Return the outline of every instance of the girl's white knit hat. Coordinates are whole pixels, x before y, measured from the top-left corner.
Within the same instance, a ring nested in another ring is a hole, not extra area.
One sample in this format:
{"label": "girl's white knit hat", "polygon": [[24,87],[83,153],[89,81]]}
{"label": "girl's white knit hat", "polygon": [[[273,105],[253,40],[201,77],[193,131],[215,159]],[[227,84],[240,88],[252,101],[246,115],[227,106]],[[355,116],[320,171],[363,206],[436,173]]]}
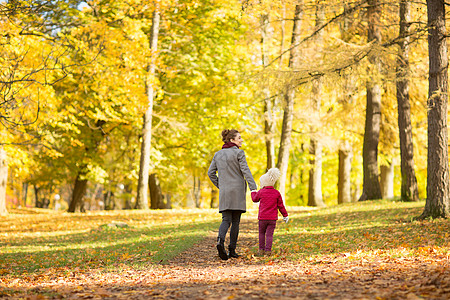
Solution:
{"label": "girl's white knit hat", "polygon": [[266,174],[262,175],[260,178],[260,184],[261,188],[265,187],[266,186],[274,186],[276,182],[280,177],[281,173],[279,169],[277,168],[272,168],[268,170]]}

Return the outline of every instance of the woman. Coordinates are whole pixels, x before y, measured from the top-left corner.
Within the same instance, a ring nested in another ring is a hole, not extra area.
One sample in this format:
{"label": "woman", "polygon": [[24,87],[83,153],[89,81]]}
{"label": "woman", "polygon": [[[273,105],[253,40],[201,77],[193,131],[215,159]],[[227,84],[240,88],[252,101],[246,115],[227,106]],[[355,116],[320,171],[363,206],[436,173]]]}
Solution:
{"label": "woman", "polygon": [[[247,164],[244,151],[239,149],[242,145],[243,141],[239,132],[235,129],[227,130],[222,130],[222,139],[224,143],[221,150],[216,152],[209,168],[208,175],[213,184],[219,189],[219,211],[222,215],[222,222],[219,228],[217,247],[219,256],[223,260],[227,260],[229,257],[236,258],[240,256],[235,252],[239,231],[240,215],[246,211],[246,199],[247,181],[251,191],[256,191],[257,187],[250,170]],[[225,237],[231,224],[230,234],[229,253],[227,256],[224,245]]]}

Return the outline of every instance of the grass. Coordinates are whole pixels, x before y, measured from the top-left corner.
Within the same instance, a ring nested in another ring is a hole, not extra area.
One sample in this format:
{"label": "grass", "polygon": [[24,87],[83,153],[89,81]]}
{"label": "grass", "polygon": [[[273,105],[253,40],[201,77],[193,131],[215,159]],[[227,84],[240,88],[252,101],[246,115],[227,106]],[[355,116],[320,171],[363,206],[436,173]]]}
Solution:
{"label": "grass", "polygon": [[[216,209],[168,210],[144,211],[139,210],[96,212],[81,214],[71,214],[39,209],[27,209],[25,210],[13,210],[5,217],[0,217],[0,280],[2,275],[15,276],[26,276],[31,273],[38,274],[50,269],[57,269],[59,273],[70,272],[81,269],[92,269],[114,272],[127,268],[142,269],[149,265],[163,264],[181,252],[202,239],[212,231],[216,232],[221,218]],[[275,232],[274,243],[274,259],[305,260],[318,262],[330,256],[349,260],[364,257],[386,256],[395,257],[420,256],[431,254],[449,255],[449,220],[443,219],[419,221],[413,221],[414,216],[421,215],[425,202],[410,203],[394,201],[381,200],[347,204],[314,210],[297,207],[288,207],[291,221],[287,224],[280,222]],[[124,228],[105,226],[114,222],[123,222],[129,226]],[[245,216],[256,222],[256,209],[251,209]]]}
{"label": "grass", "polygon": [[[219,220],[217,212],[210,210],[123,211],[99,212],[92,212],[84,214],[78,214],[58,213],[47,210],[30,209],[32,210],[13,210],[8,216],[0,218],[0,275],[5,274],[17,275],[35,272],[49,268],[60,268],[69,270],[88,268],[98,268],[110,271],[119,270],[125,267],[140,269],[149,264],[163,263],[170,259],[206,236],[210,230],[217,228]],[[127,227],[122,228],[106,224],[126,223]]]}
{"label": "grass", "polygon": [[291,211],[291,222],[285,226],[280,226],[274,240],[275,245],[279,245],[278,253],[287,253],[290,259],[301,259],[314,260],[329,255],[343,257],[347,259],[358,256],[381,256],[385,255],[394,256],[412,256],[430,253],[449,254],[450,241],[448,233],[450,228],[449,220],[441,219],[418,221],[413,221],[414,217],[419,216],[423,210],[425,202],[403,202],[388,200],[378,200],[346,204],[309,212],[299,212]]}

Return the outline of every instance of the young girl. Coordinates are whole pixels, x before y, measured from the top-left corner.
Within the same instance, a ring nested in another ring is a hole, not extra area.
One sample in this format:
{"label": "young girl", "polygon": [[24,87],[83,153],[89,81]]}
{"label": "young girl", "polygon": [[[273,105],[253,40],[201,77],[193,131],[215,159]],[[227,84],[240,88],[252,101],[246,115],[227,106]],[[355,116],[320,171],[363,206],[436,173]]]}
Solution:
{"label": "young girl", "polygon": [[285,208],[280,192],[274,188],[274,184],[280,178],[280,171],[276,168],[270,168],[267,173],[261,176],[260,181],[261,189],[256,192],[252,192],[251,195],[253,202],[260,202],[259,207],[258,219],[259,221],[259,255],[271,255],[271,251],[273,240],[273,235],[278,217],[278,209],[283,216],[283,220],[287,223],[289,219],[288,214]]}

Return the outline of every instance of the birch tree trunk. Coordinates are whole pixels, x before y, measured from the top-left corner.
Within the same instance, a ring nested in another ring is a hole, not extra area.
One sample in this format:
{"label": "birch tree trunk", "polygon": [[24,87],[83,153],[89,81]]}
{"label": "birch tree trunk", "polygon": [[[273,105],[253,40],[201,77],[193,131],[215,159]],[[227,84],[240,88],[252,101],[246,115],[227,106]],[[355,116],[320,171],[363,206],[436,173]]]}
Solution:
{"label": "birch tree trunk", "polygon": [[151,58],[147,68],[146,88],[147,98],[147,108],[143,120],[142,138],[141,149],[140,164],[138,184],[137,192],[136,207],[138,209],[149,209],[148,194],[148,183],[150,167],[151,138],[153,105],[155,89],[153,82],[152,82],[155,75],[155,66],[157,46],[159,31],[160,17],[159,8],[157,5],[153,14],[150,41],[150,48],[152,52]]}
{"label": "birch tree trunk", "polygon": [[449,174],[448,151],[447,110],[448,94],[448,55],[446,38],[445,5],[445,1],[441,0],[427,0],[428,30],[429,74],[428,117],[428,142],[427,165],[427,198],[425,208],[420,218],[434,217],[432,218],[442,217],[447,218],[449,215]]}
{"label": "birch tree trunk", "polygon": [[[283,200],[285,200],[285,188],[290,150],[291,144],[292,126],[294,105],[295,93],[295,88],[297,87],[291,85],[287,87],[286,93],[284,98],[285,104],[283,118],[282,129],[279,152],[278,155],[277,168],[280,169],[281,175],[279,181],[279,190],[282,196]],[[303,1],[301,0],[297,2],[295,7],[294,22],[291,43],[291,47],[289,61],[289,66],[293,71],[298,67],[300,56],[300,50],[298,45],[300,41],[301,24],[303,12]]]}
{"label": "birch tree trunk", "polygon": [[381,165],[380,170],[380,186],[383,200],[384,199],[392,199],[394,196],[394,166],[393,162],[390,162],[389,165]]}
{"label": "birch tree trunk", "polygon": [[[381,191],[379,182],[378,159],[378,148],[381,119],[381,86],[378,78],[380,74],[379,69],[379,59],[375,54],[369,58],[375,72],[371,77],[366,86],[367,95],[366,100],[366,112],[365,127],[363,149],[363,191],[359,201],[381,199]],[[377,44],[381,43],[380,20],[380,5],[379,0],[369,0],[368,17],[369,28],[368,33],[368,42],[374,42]]]}
{"label": "birch tree trunk", "polygon": [[6,207],[6,196],[7,180],[8,172],[7,157],[6,152],[0,144],[0,215],[2,216],[7,214],[8,213]]}
{"label": "birch tree trunk", "polygon": [[[320,127],[320,113],[323,81],[321,77],[313,80],[312,86],[311,113],[313,123],[311,127],[311,132],[309,152],[311,156],[310,162],[309,181],[308,206],[323,207],[324,205],[322,193],[322,145],[320,139],[319,129]],[[315,29],[318,30],[323,25],[325,20],[323,8],[323,4],[317,2],[316,7],[316,20]],[[319,50],[314,60],[319,63],[322,61],[323,35],[323,30],[320,30],[316,36],[315,42],[316,46]]]}
{"label": "birch tree trunk", "polygon": [[[345,136],[341,140],[338,153],[339,157],[338,182],[338,204],[348,203],[354,201],[354,196],[352,195],[351,174],[351,166],[353,155],[353,151],[351,143],[346,139]],[[348,107],[354,100],[355,82],[353,79],[351,74],[343,73],[344,91],[341,103],[345,112],[348,108]],[[352,37],[349,30],[352,20],[348,13],[346,13],[341,24],[341,36],[342,40],[348,42]],[[345,117],[342,120],[345,127],[349,126],[352,121]],[[344,6],[344,12],[348,12],[349,8],[349,4],[345,3]],[[359,192],[357,192],[356,201],[359,196]]]}
{"label": "birch tree trunk", "polygon": [[409,65],[409,44],[410,40],[409,36],[410,32],[411,10],[411,5],[410,0],[401,0],[399,9],[400,23],[399,37],[401,37],[400,46],[397,62],[397,70],[396,74],[397,78],[396,86],[397,90],[398,114],[398,122],[400,146],[401,166],[401,197],[403,201],[419,201],[418,186],[414,168],[414,162],[413,139],[411,120],[411,109],[409,97],[409,74],[410,70]]}
{"label": "birch tree trunk", "polygon": [[351,170],[352,150],[349,143],[347,141],[346,145],[342,145],[339,150],[339,155],[338,188],[338,204],[348,203],[352,202],[351,189]]}

